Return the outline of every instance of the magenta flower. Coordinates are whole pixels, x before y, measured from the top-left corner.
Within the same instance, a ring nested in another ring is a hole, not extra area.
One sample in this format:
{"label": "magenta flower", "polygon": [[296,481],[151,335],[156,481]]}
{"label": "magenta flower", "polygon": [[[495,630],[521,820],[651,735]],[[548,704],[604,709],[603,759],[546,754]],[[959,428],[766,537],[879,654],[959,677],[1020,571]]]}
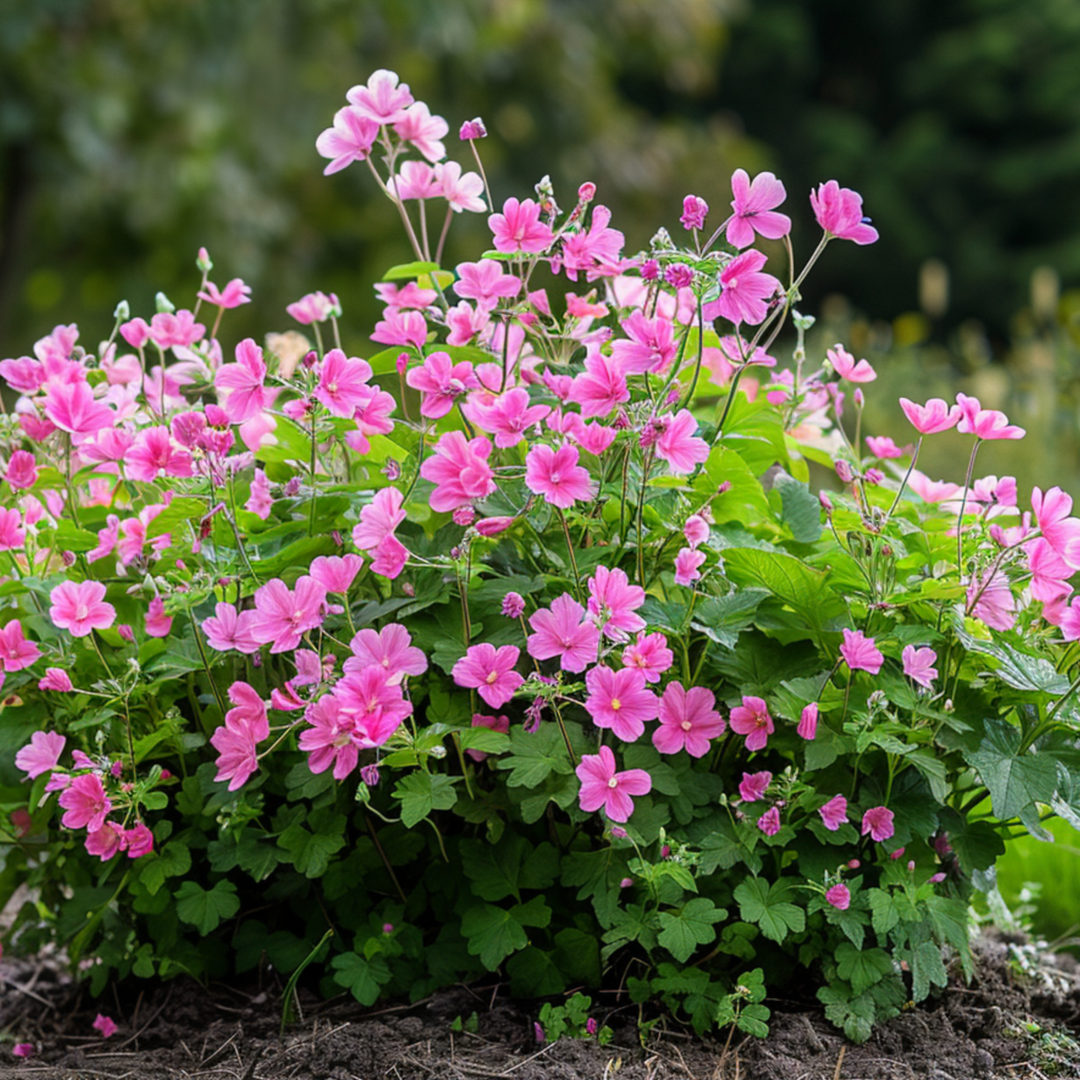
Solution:
{"label": "magenta flower", "polygon": [[126,474],[129,479],[144,482],[153,482],[164,476],[189,477],[193,475],[192,459],[188,451],[174,445],[169,428],[162,426],[145,428],[139,432],[123,459]]}
{"label": "magenta flower", "polygon": [[384,69],[378,69],[371,74],[366,85],[354,85],[346,94],[347,100],[355,107],[359,114],[368,118],[378,125],[390,125],[401,121],[406,115],[406,111],[415,101],[407,84],[399,83],[399,76],[394,72]]}
{"label": "magenta flower", "polygon": [[360,162],[366,159],[378,135],[379,125],[353,106],[345,106],[335,113],[332,127],[326,129],[318,136],[315,146],[320,156],[332,159],[324,169],[324,175],[331,175],[343,169],[353,162]]}
{"label": "magenta flower", "polygon": [[689,474],[697,464],[705,461],[709,455],[709,447],[705,440],[695,435],[699,423],[688,410],[683,409],[673,416],[665,418],[664,429],[655,443],[655,454],[667,463],[671,472],[676,475]]}
{"label": "magenta flower", "polygon": [[677,553],[674,564],[675,569],[674,580],[676,585],[688,587],[701,577],[699,568],[706,560],[706,553],[688,548],[683,548]]}
{"label": "magenta flower", "polygon": [[639,308],[619,324],[628,338],[615,340],[612,344],[611,355],[619,369],[625,374],[663,373],[673,362],[678,352],[672,320],[661,314],[649,319]]}
{"label": "magenta flower", "polygon": [[766,745],[769,737],[775,729],[765,701],[759,697],[751,696],[743,696],[742,705],[732,709],[730,713],[730,725],[732,730],[741,735],[746,736],[746,750],[753,752],[763,749]]}
{"label": "magenta flower", "polygon": [[903,397],[898,400],[909,422],[923,435],[937,433],[953,428],[960,419],[960,409],[955,405],[950,407],[944,400],[937,398],[928,400],[925,405],[919,405]]}
{"label": "magenta flower", "polygon": [[51,607],[48,615],[55,626],[68,630],[74,637],[84,637],[96,629],[101,630],[112,626],[116,618],[115,608],[103,600],[107,589],[101,582],[89,580],[77,583],[68,580],[54,588],[50,594]]}
{"label": "magenta flower", "polygon": [[862,359],[856,362],[852,354],[845,349],[838,343],[834,348],[828,349],[826,355],[834,371],[842,378],[855,383],[866,383],[877,379],[877,373],[866,359]]}
{"label": "magenta flower", "polygon": [[25,638],[23,628],[20,621],[16,619],[7,623],[0,631],[0,661],[5,672],[14,672],[30,666],[35,663],[41,654],[37,644]]}
{"label": "magenta flower", "polygon": [[150,339],[162,349],[177,347],[187,347],[200,340],[205,332],[205,326],[194,321],[194,315],[190,310],[182,309],[175,312],[160,312],[152,317],[150,328]]}
{"label": "magenta flower", "polygon": [[757,821],[757,827],[767,836],[774,836],[780,831],[781,825],[780,813],[778,807],[774,806],[766,811]]}
{"label": "magenta flower", "polygon": [[878,239],[878,232],[868,223],[869,219],[863,217],[861,196],[851,189],[841,188],[834,179],[820,185],[816,192],[811,191],[810,202],[818,224],[828,233],[837,238],[850,240],[861,245],[873,243]]}
{"label": "magenta flower", "polygon": [[84,846],[87,853],[106,861],[110,859],[121,849],[123,836],[122,826],[110,820],[106,820],[101,828],[89,831],[84,842]]}
{"label": "magenta flower", "polygon": [[30,743],[17,752],[14,760],[16,767],[25,772],[29,779],[35,779],[43,773],[55,768],[63,751],[66,741],[64,737],[56,733],[39,731],[32,734]]}
{"label": "magenta flower", "polygon": [[459,138],[463,141],[470,141],[478,139],[485,138],[487,134],[486,128],[482,118],[477,117],[472,120],[464,122],[459,130]]}
{"label": "magenta flower", "polygon": [[617,641],[625,641],[627,633],[636,633],[646,628],[645,620],[634,612],[645,603],[645,590],[639,586],[630,585],[626,573],[619,569],[609,569],[601,565],[596,567],[593,577],[588,580],[589,599],[587,609],[607,638]]}
{"label": "magenta flower", "polygon": [[387,683],[395,685],[401,682],[405,675],[421,675],[428,669],[428,662],[423,650],[411,644],[411,637],[403,624],[391,623],[378,632],[369,628],[361,629],[349,644],[353,655],[345,660],[344,671],[348,673],[373,666],[381,668]]}
{"label": "magenta flower", "polygon": [[596,662],[600,633],[594,623],[584,620],[585,608],[566,593],[551,602],[550,608],[541,609],[530,616],[529,622],[535,632],[528,637],[527,650],[530,656],[543,661],[558,656],[563,670],[580,673],[589,665]]}
{"label": "magenta flower", "polygon": [[589,282],[601,276],[615,276],[622,267],[621,254],[625,239],[623,232],[609,227],[611,212],[606,206],[598,205],[593,210],[588,229],[583,228],[577,231],[567,231],[562,236],[560,259],[553,260],[552,269],[557,272],[560,262],[562,270],[570,280],[577,281],[578,272],[584,272]]}
{"label": "magenta flower", "polygon": [[236,363],[225,364],[218,369],[214,382],[222,405],[231,423],[242,423],[258,415],[271,403],[272,396],[263,385],[267,371],[262,350],[253,339],[247,338],[240,342],[235,349]]}
{"label": "magenta flower", "polygon": [[839,651],[851,671],[864,670],[874,675],[878,674],[883,663],[884,657],[874,644],[874,639],[866,637],[863,632],[845,628],[843,632],[844,642]]}
{"label": "magenta flower", "polygon": [[514,619],[520,618],[525,609],[525,602],[523,597],[517,592],[512,591],[505,594],[501,603],[501,614],[509,618]]}
{"label": "magenta flower", "polygon": [[514,275],[505,273],[501,262],[489,259],[485,259],[475,263],[462,263],[455,266],[458,277],[451,288],[460,298],[476,300],[478,308],[490,311],[497,305],[500,298],[510,298],[515,296],[521,291],[521,280]]}
{"label": "magenta flower", "polygon": [[297,579],[295,590],[291,590],[279,579],[275,578],[258,589],[254,595],[256,617],[251,622],[251,634],[260,644],[271,643],[271,653],[290,651],[298,646],[304,633],[321,625],[324,619],[323,608],[326,596],[326,589],[308,574]]}
{"label": "magenta flower", "polygon": [[643,769],[633,769],[617,772],[614,754],[608,746],[601,746],[597,755],[584,755],[575,771],[581,783],[579,794],[579,804],[582,810],[590,812],[603,808],[610,821],[622,823],[628,821],[635,809],[631,796],[646,795],[652,788],[651,776]]}
{"label": "magenta flower", "polygon": [[198,298],[223,309],[232,309],[250,302],[251,287],[247,285],[239,278],[234,278],[228,282],[223,290],[219,290],[215,283],[208,281],[204,289],[197,293]]}
{"label": "magenta flower", "polygon": [[830,905],[837,909],[842,911],[848,909],[850,905],[850,891],[847,885],[841,883],[833,886],[826,891],[825,898]]}
{"label": "magenta flower", "polygon": [[619,739],[625,742],[634,742],[643,734],[645,722],[657,718],[659,703],[654,693],[647,689],[644,675],[638,669],[626,668],[615,671],[605,666],[596,666],[586,674],[586,685],[589,695],[583,705],[598,727],[610,728]]}
{"label": "magenta flower", "polygon": [[456,662],[452,670],[452,675],[457,685],[476,689],[481,698],[492,708],[499,708],[512,698],[516,690],[524,681],[523,677],[513,670],[521,651],[515,646],[504,646],[498,649],[488,643],[482,643],[468,648],[465,656]]}
{"label": "magenta flower", "polygon": [[740,249],[750,246],[755,241],[755,232],[767,239],[778,239],[788,234],[791,228],[791,221],[789,217],[774,210],[786,199],[786,191],[783,184],[770,172],[764,172],[757,175],[751,183],[745,170],[739,168],[732,175],[732,187],[734,198],[731,203],[733,213],[726,229],[726,238],[729,244]]}
{"label": "magenta flower", "polygon": [[320,556],[314,559],[309,569],[310,576],[328,592],[343,595],[347,593],[363,565],[363,557],[353,554],[347,554],[343,556]]}
{"label": "magenta flower", "polygon": [[763,322],[768,310],[766,302],[782,287],[777,278],[761,271],[768,258],[758,250],[750,250],[734,258],[723,270],[720,277],[723,290],[717,304],[717,310],[721,316],[737,325],[744,322],[754,325]]}
{"label": "magenta flower", "polygon": [[686,230],[703,229],[707,215],[709,211],[709,207],[705,200],[693,194],[684,197],[683,206],[683,212],[680,218],[680,222]]}
{"label": "magenta flower", "polygon": [[639,633],[637,639],[626,647],[621,654],[622,666],[640,670],[649,684],[658,682],[662,673],[668,670],[674,662],[674,653],[667,645],[667,638],[661,633],[657,632],[649,634]]}
{"label": "magenta flower", "polygon": [[217,651],[226,651],[234,649],[242,653],[249,654],[257,652],[260,646],[252,631],[252,625],[257,617],[254,611],[246,610],[239,613],[232,604],[220,602],[215,605],[215,615],[204,620],[200,627],[206,636],[208,644]]}
{"label": "magenta flower", "polygon": [[819,808],[819,813],[826,828],[834,832],[847,822],[847,799],[841,795],[836,795]]}
{"label": "magenta flower", "polygon": [[360,523],[353,528],[352,539],[358,548],[368,551],[377,548],[382,541],[388,537],[392,537],[397,526],[405,520],[406,513],[402,508],[404,497],[401,491],[395,488],[381,488],[374,496],[371,502],[360,509]]}
{"label": "magenta flower", "polygon": [[810,703],[803,708],[797,728],[797,734],[802,738],[811,742],[816,736],[819,713],[818,704]]}
{"label": "magenta flower", "polygon": [[989,577],[985,574],[970,581],[966,593],[968,611],[994,629],[1005,631],[1010,630],[1015,624],[1015,599],[1006,576],[1001,570],[997,570]]}
{"label": "magenta flower", "polygon": [[746,803],[752,803],[762,800],[765,796],[773,777],[772,773],[767,770],[754,773],[748,773],[744,772],[738,789],[741,800]]}
{"label": "magenta flower", "polygon": [[143,822],[137,822],[134,827],[125,831],[121,841],[121,848],[127,851],[128,857],[132,859],[139,858],[152,852],[154,839],[152,832]]}
{"label": "magenta flower", "polygon": [[287,305],[286,312],[297,321],[306,325],[316,322],[324,322],[333,314],[340,314],[340,306],[335,294],[326,295],[320,291],[304,295],[300,300]]}
{"label": "magenta flower", "polygon": [[673,754],[684,748],[691,757],[700,758],[710,750],[712,740],[725,732],[726,723],[715,707],[715,699],[712,692],[702,686],[685,690],[680,682],[672,682],[667,686],[660,701],[659,712],[659,726],[653,731],[652,742],[661,753]]}
{"label": "magenta flower", "polygon": [[155,596],[149,603],[144,622],[145,631],[149,636],[163,638],[169,635],[172,627],[173,619],[164,612],[164,600],[159,596]]}
{"label": "magenta flower", "polygon": [[442,436],[436,445],[434,455],[422,462],[419,475],[437,485],[428,500],[433,511],[448,512],[473,501],[491,495],[496,489],[493,471],[488,461],[492,448],[491,442],[481,436],[468,441],[461,431],[452,431]]}
{"label": "magenta flower", "polygon": [[694,513],[687,520],[684,527],[684,535],[690,547],[695,549],[707,540],[710,534],[710,526],[703,516]]}
{"label": "magenta flower", "polygon": [[488,223],[494,236],[494,246],[499,252],[521,254],[538,254],[547,250],[555,238],[551,228],[540,221],[541,208],[534,200],[528,199],[521,202],[515,198],[508,198],[504,204],[503,211],[489,216]]}
{"label": "magenta flower", "polygon": [[383,311],[383,319],[376,323],[375,330],[371,335],[371,340],[388,345],[410,345],[419,351],[426,343],[428,331],[427,322],[421,312],[388,307]]}
{"label": "magenta flower", "polygon": [[425,102],[415,102],[406,109],[402,118],[394,124],[395,133],[405,142],[410,143],[430,162],[436,162],[445,157],[445,146],[441,140],[448,132],[449,128],[445,118],[432,115]]}
{"label": "magenta flower", "polygon": [[22,450],[15,450],[10,455],[6,472],[4,478],[12,488],[25,489],[32,487],[37,481],[38,473],[35,456],[31,452]]}
{"label": "magenta flower", "polygon": [[110,1038],[119,1028],[112,1019],[103,1014],[98,1014],[92,1025],[93,1029],[99,1032],[103,1038]]}
{"label": "magenta flower", "polygon": [[933,680],[938,677],[938,670],[933,666],[937,659],[936,653],[932,648],[926,647],[916,649],[914,645],[906,645],[902,652],[903,669],[904,673],[919,685],[927,689],[931,689]]}
{"label": "magenta flower", "polygon": [[585,369],[574,377],[570,391],[569,400],[581,406],[581,416],[585,418],[605,416],[620,404],[629,401],[630,395],[625,376],[614,358],[609,358],[598,352],[589,352],[585,359]]}
{"label": "magenta flower", "polygon": [[544,497],[545,501],[561,509],[566,509],[576,501],[587,501],[593,497],[594,489],[587,469],[579,465],[579,452],[573,445],[565,445],[556,450],[545,444],[539,444],[530,449],[526,456],[526,470],[525,483],[529,490]]}
{"label": "magenta flower", "polygon": [[960,411],[960,420],[958,426],[958,431],[965,434],[974,434],[977,438],[985,440],[1020,439],[1026,434],[1025,429],[1009,424],[1007,416],[1001,411],[982,409],[978,399],[961,393],[957,395],[957,405]]}
{"label": "magenta flower", "polygon": [[96,401],[89,385],[82,381],[71,383],[52,382],[46,385],[44,415],[57,427],[80,439],[91,435],[100,430],[114,425],[116,416],[111,408]]}
{"label": "magenta flower", "polygon": [[18,509],[0,509],[0,550],[13,550],[23,547],[25,543],[25,532],[23,528],[22,515]]}
{"label": "magenta flower", "polygon": [[38,688],[43,691],[64,692],[70,692],[74,689],[72,682],[67,672],[61,668],[48,667],[45,675],[38,683]]}
{"label": "magenta flower", "polygon": [[861,830],[861,835],[870,835],[873,841],[880,842],[887,840],[894,835],[894,815],[892,811],[883,806],[869,808],[863,815]]}
{"label": "magenta flower", "polygon": [[505,392],[488,405],[478,401],[463,407],[463,412],[479,429],[494,435],[496,447],[507,448],[518,444],[525,436],[525,432],[545,418],[551,411],[550,405],[531,405],[528,391],[521,387],[515,387]]}
{"label": "magenta flower", "polygon": [[59,797],[59,804],[66,812],[60,821],[64,827],[73,829],[84,828],[92,832],[102,827],[108,814],[112,808],[112,803],[105,793],[100,777],[96,773],[88,772],[74,777]]}
{"label": "magenta flower", "polygon": [[371,366],[362,359],[346,357],[342,349],[336,348],[329,351],[323,359],[320,369],[320,378],[313,395],[335,416],[351,418],[357,409],[370,402],[370,388],[366,385],[372,374]]}
{"label": "magenta flower", "polygon": [[36,1053],[36,1049],[34,1043],[24,1042],[13,1044],[12,1051],[13,1057],[24,1059],[30,1058]]}

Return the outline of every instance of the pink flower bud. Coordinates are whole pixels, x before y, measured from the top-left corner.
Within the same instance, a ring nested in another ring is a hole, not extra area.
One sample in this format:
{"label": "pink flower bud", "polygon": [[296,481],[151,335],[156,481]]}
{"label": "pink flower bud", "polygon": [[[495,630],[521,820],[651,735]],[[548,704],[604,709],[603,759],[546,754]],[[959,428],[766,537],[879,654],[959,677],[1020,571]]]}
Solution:
{"label": "pink flower bud", "polygon": [[509,618],[517,619],[522,615],[525,609],[525,601],[517,592],[508,592],[504,597],[502,602],[501,609],[503,615]]}
{"label": "pink flower bud", "polygon": [[213,268],[213,264],[207,249],[204,245],[198,249],[196,265],[199,270],[204,273],[209,273]]}
{"label": "pink flower bud", "polygon": [[852,858],[847,864],[848,868],[852,870],[858,870],[861,864],[859,859]]}
{"label": "pink flower bud", "polygon": [[459,131],[459,138],[463,141],[470,141],[485,138],[487,134],[485,124],[479,116],[469,121],[463,123]]}
{"label": "pink flower bud", "polygon": [[902,847],[890,853],[890,857],[892,860],[896,860],[902,857],[906,849]]}
{"label": "pink flower bud", "polygon": [[474,526],[477,532],[486,537],[494,536],[510,527],[513,523],[514,517],[489,517],[477,521]]}
{"label": "pink flower bud", "polygon": [[670,845],[664,844],[661,849],[660,854],[662,859],[666,860],[670,858],[671,850]]}
{"label": "pink flower bud", "polygon": [[944,881],[946,876],[944,872],[938,872],[931,876],[928,880],[931,883],[936,884]]}
{"label": "pink flower bud", "polygon": [[415,597],[415,588],[409,581],[402,584],[402,590],[403,594],[411,598]]}
{"label": "pink flower bud", "polygon": [[383,926],[383,933],[387,935],[394,933],[394,925],[391,923],[384,923]]}
{"label": "pink flower bud", "polygon": [[134,636],[132,628],[129,624],[119,624],[116,628],[117,632],[123,639],[129,642],[134,642]]}
{"label": "pink flower bud", "polygon": [[627,888],[633,886],[633,880],[630,878],[625,878],[620,880],[620,888]]}
{"label": "pink flower bud", "polygon": [[869,468],[866,472],[864,476],[865,481],[873,486],[879,485],[885,480],[885,475],[882,470],[875,468]]}
{"label": "pink flower bud", "polygon": [[647,259],[642,265],[640,273],[643,280],[651,282],[657,280],[660,273],[659,263],[653,259]]}
{"label": "pink flower bud", "polygon": [[909,860],[907,864],[907,868],[909,872],[913,872],[916,868],[916,864],[914,860]]}
{"label": "pink flower bud", "polygon": [[860,388],[856,388],[853,395],[854,402],[857,408],[863,408],[865,401],[863,392]]}
{"label": "pink flower bud", "polygon": [[595,183],[589,182],[585,182],[578,188],[578,197],[581,202],[590,202],[595,197],[596,191],[596,187]]}
{"label": "pink flower bud", "polygon": [[70,568],[75,565],[77,558],[76,553],[66,550],[62,552],[61,557],[62,563],[65,568]]}
{"label": "pink flower bud", "polygon": [[409,353],[403,352],[397,356],[395,363],[396,370],[399,376],[404,376],[408,367],[409,357]]}
{"label": "pink flower bud", "polygon": [[819,491],[819,500],[822,506],[827,512],[831,513],[833,509],[833,504],[830,497],[826,491]]}
{"label": "pink flower bud", "polygon": [[716,497],[727,493],[732,487],[731,481],[725,480],[718,485],[716,492]]}
{"label": "pink flower bud", "polygon": [[310,350],[303,358],[301,362],[304,368],[310,370],[314,368],[318,362],[318,353],[314,350]]}
{"label": "pink flower bud", "polygon": [[[626,830],[620,826],[616,825],[612,825],[610,832],[612,837],[618,839],[622,839],[626,838],[628,834]],[[628,878],[626,883],[631,883]]]}
{"label": "pink flower bud", "polygon": [[680,221],[684,228],[688,230],[703,228],[709,207],[705,200],[695,195],[688,195],[684,197],[683,210]]}
{"label": "pink flower bud", "polygon": [[378,764],[370,764],[361,767],[360,771],[361,779],[369,788],[373,788],[377,787],[380,781],[380,774]]}
{"label": "pink flower bud", "polygon": [[392,458],[388,458],[385,463],[381,471],[392,482],[398,480],[401,475],[401,467],[399,462]]}
{"label": "pink flower bud", "polygon": [[674,288],[687,288],[691,286],[693,282],[693,272],[689,267],[683,264],[675,264],[669,266],[665,269],[664,276],[666,282]]}
{"label": "pink flower bud", "polygon": [[850,483],[854,480],[854,475],[849,463],[840,458],[835,465],[835,470],[840,480],[845,483]]}
{"label": "pink flower bud", "polygon": [[475,518],[475,509],[470,505],[466,505],[455,508],[452,514],[452,518],[455,524],[460,526],[467,527],[471,524]]}

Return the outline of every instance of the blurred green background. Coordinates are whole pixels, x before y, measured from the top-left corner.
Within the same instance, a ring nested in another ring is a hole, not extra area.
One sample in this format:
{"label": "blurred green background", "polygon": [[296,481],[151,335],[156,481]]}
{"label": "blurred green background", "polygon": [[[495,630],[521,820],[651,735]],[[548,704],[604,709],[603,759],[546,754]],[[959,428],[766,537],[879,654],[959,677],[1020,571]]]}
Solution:
{"label": "blurred green background", "polygon": [[[872,249],[833,243],[807,285],[802,310],[819,315],[815,348],[841,340],[873,361],[881,376],[869,390],[867,430],[907,436],[895,398],[974,393],[1030,430],[1023,443],[988,444],[979,456],[982,471],[1016,474],[1023,490],[1058,483],[1080,496],[1080,7],[1069,0],[585,0],[0,0],[0,356],[19,356],[57,323],[78,322],[88,348],[108,334],[117,301],[148,317],[159,288],[184,307],[194,300],[196,250],[208,246],[219,285],[238,275],[254,287],[254,303],[228,314],[225,342],[292,326],[284,306],[314,288],[337,293],[345,307],[346,344],[362,356],[378,309],[370,284],[408,255],[396,218],[361,167],[325,179],[313,144],[351,87],[379,67],[392,68],[450,125],[449,154],[466,162],[455,132],[462,121],[480,114],[491,135],[481,146],[496,200],[525,195],[547,173],[563,206],[572,205],[578,184],[592,179],[633,253],[662,225],[677,232],[682,196],[693,191],[711,203],[718,223],[731,197],[727,178],[735,167],[775,171],[787,185],[797,253],[807,254],[817,237],[806,197],[811,186],[831,177],[861,192],[882,238]],[[1025,875],[1080,884],[1075,835],[1063,828],[1060,845],[1023,848],[1005,865],[1006,892],[1015,895]],[[453,228],[446,263],[474,256],[490,238],[482,215],[461,215]],[[922,463],[934,478],[959,478],[960,436],[930,439]],[[1064,932],[1079,892],[1050,889],[1047,930]]]}

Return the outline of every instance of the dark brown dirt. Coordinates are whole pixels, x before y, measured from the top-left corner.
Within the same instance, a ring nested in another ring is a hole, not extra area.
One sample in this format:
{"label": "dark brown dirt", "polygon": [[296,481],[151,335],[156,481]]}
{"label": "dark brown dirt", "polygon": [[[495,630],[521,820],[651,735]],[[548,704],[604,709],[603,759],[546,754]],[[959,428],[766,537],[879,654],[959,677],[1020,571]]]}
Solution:
{"label": "dark brown dirt", "polygon": [[[536,1044],[529,1007],[507,999],[502,986],[454,988],[417,1005],[365,1010],[350,1002],[302,998],[303,1017],[279,1040],[280,999],[277,993],[179,981],[127,995],[110,992],[96,1002],[48,964],[4,963],[0,1001],[0,1077],[33,1080],[417,1080],[915,1080],[1002,1080],[1009,1078],[1080,1077],[1080,1047],[1071,1037],[1080,1030],[1080,979],[1070,958],[1044,958],[1035,977],[1020,976],[1009,962],[1009,942],[986,939],[980,944],[978,973],[971,986],[953,985],[939,998],[881,1026],[863,1046],[852,1045],[814,1009],[795,1001],[771,998],[772,1032],[767,1041],[735,1038],[725,1054],[722,1041],[699,1040],[676,1028],[656,1029],[644,1049],[637,1040],[635,1006],[598,1006],[593,1014],[613,1027],[617,1037],[605,1048],[590,1040],[565,1040],[543,1046]],[[121,1027],[106,1041],[90,1028],[97,1012],[109,1013]],[[451,1021],[478,1012],[479,1031],[453,1033]],[[21,1062],[10,1053],[14,1041],[34,1042],[36,1055]],[[1018,1035],[1023,1024],[1038,1025],[1035,1034]]]}

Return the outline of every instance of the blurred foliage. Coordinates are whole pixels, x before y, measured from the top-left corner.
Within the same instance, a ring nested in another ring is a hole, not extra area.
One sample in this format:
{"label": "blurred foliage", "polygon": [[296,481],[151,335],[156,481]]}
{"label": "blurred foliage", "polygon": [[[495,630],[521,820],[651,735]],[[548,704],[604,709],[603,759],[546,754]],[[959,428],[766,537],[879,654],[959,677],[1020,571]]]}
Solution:
{"label": "blurred foliage", "polygon": [[[6,6],[0,25],[0,339],[15,356],[59,321],[87,321],[84,337],[108,332],[108,312],[126,296],[134,314],[149,314],[159,287],[180,305],[193,302],[195,250],[205,243],[215,260],[215,281],[242,275],[255,289],[255,304],[230,315],[229,334],[262,333],[270,316],[310,289],[338,292],[354,334],[371,325],[376,309],[370,284],[407,253],[397,223],[361,166],[324,179],[314,140],[345,101],[345,91],[379,67],[394,68],[452,129],[446,145],[452,159],[467,160],[455,133],[463,120],[482,114],[492,136],[481,145],[496,200],[525,195],[549,172],[561,202],[571,204],[582,180],[599,182],[598,200],[611,206],[632,250],[644,245],[660,221],[677,228],[683,193],[699,189],[720,203],[735,163],[757,170],[771,162],[738,133],[732,118],[699,110],[693,116],[642,109],[626,93],[640,79],[683,100],[703,100],[713,92],[727,39],[728,0],[573,0],[290,0],[39,0]],[[448,258],[483,247],[488,237],[483,215],[463,215],[452,232]]]}

